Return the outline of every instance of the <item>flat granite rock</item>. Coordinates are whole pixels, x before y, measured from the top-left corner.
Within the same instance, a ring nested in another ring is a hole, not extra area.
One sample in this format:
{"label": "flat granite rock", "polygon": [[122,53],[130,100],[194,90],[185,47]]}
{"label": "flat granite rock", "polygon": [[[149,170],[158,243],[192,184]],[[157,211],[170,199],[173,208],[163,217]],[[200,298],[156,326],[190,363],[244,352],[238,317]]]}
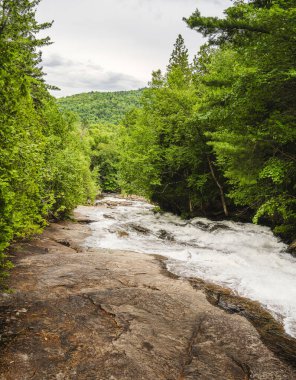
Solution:
{"label": "flat granite rock", "polygon": [[257,331],[247,319],[237,314],[229,314],[209,303],[203,291],[193,287],[189,281],[166,275],[157,257],[137,253],[83,248],[82,243],[90,232],[86,223],[63,223],[52,225],[38,238],[14,247],[16,265],[10,279],[10,287],[15,290],[12,294],[0,296],[0,380],[41,380],[45,379],[70,380],[180,380],[184,379],[219,380],[291,380],[296,379],[296,371],[277,357],[263,344]]}

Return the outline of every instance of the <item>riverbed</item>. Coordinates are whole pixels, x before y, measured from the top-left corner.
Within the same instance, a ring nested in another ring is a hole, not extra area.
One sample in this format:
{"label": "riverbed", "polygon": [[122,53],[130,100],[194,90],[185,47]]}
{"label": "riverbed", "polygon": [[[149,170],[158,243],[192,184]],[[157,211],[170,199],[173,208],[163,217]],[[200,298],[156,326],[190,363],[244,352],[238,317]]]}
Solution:
{"label": "riverbed", "polygon": [[86,209],[82,207],[80,211],[86,212],[93,221],[90,225],[93,234],[84,242],[86,247],[94,248],[117,249],[148,254],[158,254],[167,257],[166,266],[169,271],[181,277],[188,278],[196,277],[230,289],[237,295],[257,301],[273,315],[282,324],[289,335],[296,337],[296,259],[287,253],[287,246],[273,235],[272,231],[267,227],[250,224],[227,221],[214,221],[204,218],[196,218],[189,220],[184,220],[170,213],[159,213],[152,204],[140,199],[123,198],[118,196],[108,196],[97,202],[97,206]]}
{"label": "riverbed", "polygon": [[[75,211],[75,220],[50,224],[41,235],[11,246],[11,255],[15,265],[8,282],[10,293],[0,293],[0,380],[38,380],[43,379],[76,380],[108,380],[161,380],[235,380],[258,379],[289,380],[296,379],[296,340],[286,335],[280,325],[258,303],[230,294],[229,290],[194,277],[188,278],[190,272],[186,269],[187,261],[190,268],[203,265],[195,260],[194,242],[188,245],[189,232],[194,231],[192,239],[197,241],[199,229],[214,235],[218,228],[192,225],[192,221],[183,221],[171,215],[158,215],[152,206],[143,201],[117,198],[107,198],[94,207],[81,207]],[[179,274],[181,264],[186,270],[182,276],[173,275],[166,267]],[[108,245],[113,248],[92,248],[93,245]],[[147,254],[159,252],[163,255]],[[121,249],[114,249],[116,243]]]}

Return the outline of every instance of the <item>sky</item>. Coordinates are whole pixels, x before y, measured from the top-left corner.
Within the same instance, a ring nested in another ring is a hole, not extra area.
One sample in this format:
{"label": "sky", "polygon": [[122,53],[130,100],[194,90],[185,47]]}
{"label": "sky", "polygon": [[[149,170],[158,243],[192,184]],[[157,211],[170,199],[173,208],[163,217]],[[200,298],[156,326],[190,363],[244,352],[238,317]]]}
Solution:
{"label": "sky", "polygon": [[159,69],[165,70],[178,34],[183,36],[191,58],[198,52],[199,48],[205,41],[196,31],[190,30],[182,19],[191,15],[197,7],[204,16],[222,16],[224,9],[231,5],[231,0],[42,0],[38,7],[37,18],[39,22],[54,21],[53,26],[45,32],[50,36],[53,44],[43,48],[43,66],[47,83],[59,87],[60,91],[53,92],[53,96],[60,97],[84,92],[97,91],[116,91],[136,89],[145,87],[150,79],[152,71]]}

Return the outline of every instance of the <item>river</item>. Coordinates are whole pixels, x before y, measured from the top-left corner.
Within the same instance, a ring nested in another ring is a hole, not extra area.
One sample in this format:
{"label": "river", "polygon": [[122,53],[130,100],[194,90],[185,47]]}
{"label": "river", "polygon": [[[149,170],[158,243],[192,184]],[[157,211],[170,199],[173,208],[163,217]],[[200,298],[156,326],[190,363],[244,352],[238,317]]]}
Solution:
{"label": "river", "polygon": [[296,337],[296,259],[287,253],[287,246],[275,237],[269,228],[250,224],[246,224],[229,221],[212,221],[205,218],[196,218],[189,220],[184,220],[170,213],[162,213],[156,212],[154,206],[143,200],[135,199],[126,199],[116,196],[108,196],[97,202],[97,206],[88,208],[87,212],[92,221],[90,225],[93,234],[86,240],[85,245],[90,248],[98,248],[117,249],[148,254],[158,254],[167,258],[166,265],[169,271],[181,277],[197,277],[209,282],[229,288],[237,295],[257,301],[273,315],[277,320],[281,322],[289,335]]}

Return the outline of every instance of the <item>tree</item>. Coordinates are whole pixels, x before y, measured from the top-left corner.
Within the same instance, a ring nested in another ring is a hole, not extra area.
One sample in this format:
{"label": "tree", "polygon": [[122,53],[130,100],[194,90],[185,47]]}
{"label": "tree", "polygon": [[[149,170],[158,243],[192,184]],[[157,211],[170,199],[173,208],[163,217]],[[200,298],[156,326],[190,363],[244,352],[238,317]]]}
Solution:
{"label": "tree", "polygon": [[189,26],[209,37],[210,43],[217,46],[209,56],[205,65],[204,74],[201,81],[204,87],[204,110],[209,128],[209,135],[220,167],[227,179],[230,187],[229,196],[238,205],[246,206],[253,211],[255,223],[261,220],[273,225],[276,232],[289,239],[295,237],[296,216],[295,177],[296,170],[295,141],[295,101],[296,97],[295,62],[296,53],[295,42],[295,31],[296,11],[292,1],[266,1],[237,2],[234,6],[226,10],[226,19],[200,17],[199,12],[195,12],[187,21]]}
{"label": "tree", "polygon": [[185,71],[188,69],[188,56],[189,58],[188,50],[185,45],[184,39],[183,39],[182,35],[179,34],[174,45],[174,48],[171,54],[171,56],[169,60],[169,64],[166,71],[170,72],[173,68],[178,67]]}
{"label": "tree", "polygon": [[57,107],[55,101],[48,92],[40,66],[41,56],[38,49],[49,43],[49,38],[37,39],[37,33],[50,26],[50,23],[38,24],[35,17],[36,9],[39,1],[20,0],[16,1],[0,0],[0,7],[0,122],[1,126],[0,133],[0,278],[6,275],[7,260],[4,251],[13,239],[39,233],[46,224],[49,217],[60,217],[68,215],[76,204],[94,196],[94,188],[90,173],[87,152],[77,126],[73,121],[62,116]]}
{"label": "tree", "polygon": [[[128,192],[140,192],[158,203],[164,208],[185,215],[191,215],[216,211],[220,208],[219,195],[221,191],[221,185],[218,178],[218,173],[214,166],[212,154],[200,122],[195,115],[200,106],[193,80],[192,68],[188,60],[188,53],[182,37],[179,35],[173,50],[167,72],[163,75],[159,70],[153,73],[149,89],[144,92],[141,103],[142,107],[127,118],[126,123],[126,136],[121,151],[120,173],[122,180],[122,187]],[[220,188],[216,187],[218,182]]]}

